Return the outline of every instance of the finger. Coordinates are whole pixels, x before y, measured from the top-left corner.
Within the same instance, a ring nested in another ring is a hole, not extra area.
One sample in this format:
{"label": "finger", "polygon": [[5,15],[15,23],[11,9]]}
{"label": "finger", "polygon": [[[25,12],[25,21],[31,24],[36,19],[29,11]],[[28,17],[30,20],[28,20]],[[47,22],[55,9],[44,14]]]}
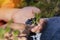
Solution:
{"label": "finger", "polygon": [[40,28],[37,26],[36,26],[30,30],[33,32],[34,32],[38,31],[36,30]]}
{"label": "finger", "polygon": [[33,14],[38,13],[42,12],[41,11],[39,8],[30,6],[28,7],[21,8],[25,10],[27,9],[33,11]]}
{"label": "finger", "polygon": [[32,10],[24,9],[23,11],[23,9],[19,11],[15,14],[14,14],[13,18],[15,23],[24,23],[25,25],[26,20],[27,20],[34,17],[33,13],[32,15]]}
{"label": "finger", "polygon": [[14,14],[14,18],[13,16],[14,20],[14,22],[17,23],[24,23],[25,25],[25,22],[29,19],[34,18],[34,16],[35,14],[33,13],[40,13],[40,9],[35,7],[23,7],[25,8],[21,8],[23,9],[17,12],[19,13]]}
{"label": "finger", "polygon": [[42,18],[43,19],[40,19],[39,23],[42,24],[46,21]]}

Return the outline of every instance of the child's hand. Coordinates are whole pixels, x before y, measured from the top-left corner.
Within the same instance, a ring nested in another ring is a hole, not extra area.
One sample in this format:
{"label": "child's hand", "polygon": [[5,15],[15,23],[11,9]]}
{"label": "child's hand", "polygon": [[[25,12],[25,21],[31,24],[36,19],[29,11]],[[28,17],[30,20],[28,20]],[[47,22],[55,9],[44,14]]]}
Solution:
{"label": "child's hand", "polygon": [[31,31],[36,33],[41,32],[41,29],[42,31],[44,24],[45,26],[45,20],[44,19],[40,19],[39,23],[38,24],[38,25],[31,29]]}

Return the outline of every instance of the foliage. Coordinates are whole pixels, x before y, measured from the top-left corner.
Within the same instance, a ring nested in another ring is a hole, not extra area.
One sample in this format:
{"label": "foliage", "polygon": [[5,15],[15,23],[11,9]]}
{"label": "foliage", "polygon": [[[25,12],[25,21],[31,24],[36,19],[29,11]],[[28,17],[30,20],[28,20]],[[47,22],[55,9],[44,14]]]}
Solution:
{"label": "foliage", "polygon": [[35,13],[35,17],[32,21],[33,25],[34,23],[36,26],[39,21],[42,15]]}
{"label": "foliage", "polygon": [[41,12],[40,14],[35,14],[35,16],[36,20],[33,20],[33,22],[34,24],[38,22],[40,20],[38,19],[42,17],[43,18],[47,18],[57,16],[59,15],[60,17],[60,0],[26,0],[27,4],[27,6],[35,6],[39,8],[40,8]]}
{"label": "foliage", "polygon": [[14,3],[17,5],[14,7],[19,8],[21,8],[27,6],[26,2],[24,1],[26,0],[14,0]]}
{"label": "foliage", "polygon": [[4,38],[5,30],[2,28],[0,28],[0,38]]}
{"label": "foliage", "polygon": [[[60,0],[13,0],[14,4],[15,2],[15,7],[18,8],[22,8],[26,6],[34,6],[38,7],[41,11],[40,15],[41,16],[37,17],[37,14],[36,16],[38,21],[38,18],[41,17],[45,17],[43,18],[48,17],[46,18],[52,17],[56,15],[59,15],[60,17]],[[4,0],[0,1],[0,4],[4,3],[3,2],[3,1]]]}
{"label": "foliage", "polygon": [[18,36],[19,32],[18,30],[14,30],[13,33],[14,36]]}
{"label": "foliage", "polygon": [[[58,10],[59,10],[58,5],[59,3],[60,5],[60,0],[30,0],[28,5],[35,6],[41,9],[41,11],[40,15],[43,15],[40,17],[53,17]],[[28,1],[27,2],[28,4]]]}
{"label": "foliage", "polygon": [[[5,39],[5,36],[3,36],[7,33],[10,33],[11,29],[9,26],[10,26],[13,21],[14,20],[10,20],[7,24],[6,28],[2,28],[1,26],[0,31],[0,38],[1,40]],[[14,30],[13,32],[14,38],[14,40],[18,40],[17,35],[18,37],[19,31],[18,30]]]}
{"label": "foliage", "polygon": [[9,27],[12,22],[12,21],[11,19],[8,23],[8,26],[7,24],[6,29],[2,28],[0,28],[0,39],[4,39],[4,35],[6,32],[10,32],[11,28],[10,30],[10,27]]}

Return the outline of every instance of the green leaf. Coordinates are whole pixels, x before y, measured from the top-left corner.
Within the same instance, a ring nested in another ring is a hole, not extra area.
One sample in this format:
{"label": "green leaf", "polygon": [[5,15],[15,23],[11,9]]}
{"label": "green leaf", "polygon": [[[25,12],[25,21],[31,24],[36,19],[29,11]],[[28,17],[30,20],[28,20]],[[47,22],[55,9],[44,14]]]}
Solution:
{"label": "green leaf", "polygon": [[2,28],[0,28],[0,34],[4,34],[5,32],[6,31]]}
{"label": "green leaf", "polygon": [[4,38],[5,30],[2,28],[0,28],[0,38]]}
{"label": "green leaf", "polygon": [[6,24],[8,24],[7,27],[12,23],[13,23],[13,19],[12,19]]}
{"label": "green leaf", "polygon": [[10,32],[11,29],[10,28],[11,23],[13,23],[13,22],[12,18],[7,24],[5,31],[6,32]]}
{"label": "green leaf", "polygon": [[14,36],[18,36],[19,32],[18,30],[14,30],[13,33]]}
{"label": "green leaf", "polygon": [[10,30],[10,27],[6,27],[5,32],[10,32],[11,28]]}

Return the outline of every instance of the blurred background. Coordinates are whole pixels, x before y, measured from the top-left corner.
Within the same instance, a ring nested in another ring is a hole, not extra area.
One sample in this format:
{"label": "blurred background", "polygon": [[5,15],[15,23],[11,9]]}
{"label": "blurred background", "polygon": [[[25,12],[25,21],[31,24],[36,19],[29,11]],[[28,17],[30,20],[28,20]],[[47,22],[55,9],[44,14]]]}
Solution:
{"label": "blurred background", "polygon": [[46,16],[46,18],[49,17],[47,18],[55,16],[60,16],[60,0],[0,0],[0,8],[8,7],[6,8],[10,7],[8,8],[22,8],[28,6],[33,6],[38,7],[41,11],[40,15],[42,15],[40,16],[45,18]]}

